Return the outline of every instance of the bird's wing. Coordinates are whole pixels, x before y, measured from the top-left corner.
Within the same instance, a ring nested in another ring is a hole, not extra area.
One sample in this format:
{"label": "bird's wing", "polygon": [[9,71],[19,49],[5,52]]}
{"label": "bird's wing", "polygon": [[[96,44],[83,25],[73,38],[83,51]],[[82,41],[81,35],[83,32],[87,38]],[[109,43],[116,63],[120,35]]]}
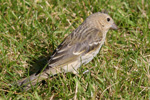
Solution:
{"label": "bird's wing", "polygon": [[83,55],[94,50],[100,43],[102,39],[102,35],[104,35],[97,29],[90,28],[82,31],[79,29],[76,30],[67,37],[57,48],[53,53],[50,59],[47,67],[53,67],[57,66],[66,65],[78,59]]}

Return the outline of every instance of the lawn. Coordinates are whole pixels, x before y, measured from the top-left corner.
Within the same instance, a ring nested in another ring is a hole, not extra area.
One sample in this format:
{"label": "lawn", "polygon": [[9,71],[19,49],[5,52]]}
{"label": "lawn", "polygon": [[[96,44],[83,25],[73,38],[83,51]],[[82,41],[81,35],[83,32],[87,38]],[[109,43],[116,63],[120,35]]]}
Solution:
{"label": "lawn", "polygon": [[[91,99],[91,100],[106,99],[110,100],[123,99],[133,100],[138,99],[143,99],[147,100],[150,99],[150,4],[149,0],[97,0],[93,1],[83,0],[33,0],[1,0],[0,3],[0,99],[5,99],[9,100],[16,99],[61,99],[65,100],[72,99],[86,100]],[[45,65],[49,57],[53,51],[63,40],[63,39],[75,29],[92,13],[102,11],[103,9],[107,10],[112,17],[119,28],[117,31],[111,30],[108,32],[106,41],[98,55],[89,64],[81,66],[78,70],[80,74],[77,76],[71,73],[59,74],[46,80],[32,88],[28,91],[24,91],[15,85],[16,82],[34,72]],[[89,70],[88,73],[83,74],[85,70]]]}

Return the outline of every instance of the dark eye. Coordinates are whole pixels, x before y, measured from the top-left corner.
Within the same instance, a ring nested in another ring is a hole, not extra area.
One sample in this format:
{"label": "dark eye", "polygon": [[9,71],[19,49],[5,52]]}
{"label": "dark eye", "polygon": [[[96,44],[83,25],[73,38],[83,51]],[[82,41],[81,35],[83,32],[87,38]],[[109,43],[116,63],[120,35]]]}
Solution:
{"label": "dark eye", "polygon": [[110,20],[110,18],[107,18],[108,23]]}

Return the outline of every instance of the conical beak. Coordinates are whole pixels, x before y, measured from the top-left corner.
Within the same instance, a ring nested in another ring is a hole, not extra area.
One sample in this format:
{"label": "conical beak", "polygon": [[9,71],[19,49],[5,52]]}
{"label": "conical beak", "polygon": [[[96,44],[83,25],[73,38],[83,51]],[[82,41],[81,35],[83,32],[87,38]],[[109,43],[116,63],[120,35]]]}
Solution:
{"label": "conical beak", "polygon": [[117,30],[118,28],[116,24],[114,23],[113,23],[110,29]]}

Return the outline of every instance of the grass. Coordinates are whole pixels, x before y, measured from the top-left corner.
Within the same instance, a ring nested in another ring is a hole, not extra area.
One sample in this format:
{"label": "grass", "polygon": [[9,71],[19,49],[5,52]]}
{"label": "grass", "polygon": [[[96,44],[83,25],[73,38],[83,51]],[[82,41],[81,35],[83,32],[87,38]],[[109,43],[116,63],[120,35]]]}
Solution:
{"label": "grass", "polygon": [[[80,99],[93,99],[91,100],[100,99],[127,99],[131,100],[138,99],[143,99],[147,100],[150,99],[150,8],[150,4],[149,0],[97,0],[93,1],[81,0],[51,0],[47,1],[37,0],[33,1],[27,0],[1,0],[0,3],[0,99],[48,99]],[[61,42],[64,38],[81,24],[86,17],[95,12],[101,11],[102,9],[106,9],[112,17],[120,29],[117,31],[109,31],[107,35],[107,39],[99,54],[95,57],[93,61],[79,69],[79,76],[76,76],[70,73],[64,74],[60,74],[52,78],[48,79],[44,85],[40,84],[35,88],[28,91],[20,91],[15,85],[9,86],[10,83],[17,81],[29,75],[29,72],[36,70],[38,66],[39,67],[43,65],[42,63],[47,61],[47,57],[49,57],[52,52]],[[87,68],[91,72],[82,74]]]}

